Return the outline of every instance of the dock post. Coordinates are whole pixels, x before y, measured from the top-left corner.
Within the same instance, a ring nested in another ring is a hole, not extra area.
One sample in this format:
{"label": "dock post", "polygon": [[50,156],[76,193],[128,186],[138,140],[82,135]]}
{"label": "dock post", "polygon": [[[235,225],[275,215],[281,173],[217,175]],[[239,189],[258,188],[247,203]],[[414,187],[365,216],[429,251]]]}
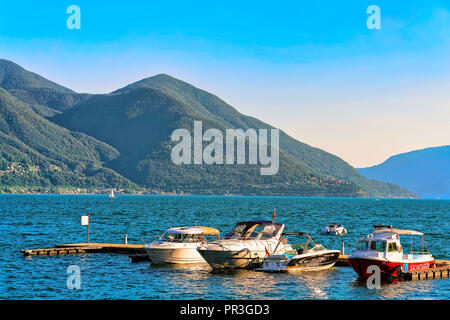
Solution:
{"label": "dock post", "polygon": [[344,242],[342,242],[341,249],[341,254],[344,255],[345,253],[345,249]]}

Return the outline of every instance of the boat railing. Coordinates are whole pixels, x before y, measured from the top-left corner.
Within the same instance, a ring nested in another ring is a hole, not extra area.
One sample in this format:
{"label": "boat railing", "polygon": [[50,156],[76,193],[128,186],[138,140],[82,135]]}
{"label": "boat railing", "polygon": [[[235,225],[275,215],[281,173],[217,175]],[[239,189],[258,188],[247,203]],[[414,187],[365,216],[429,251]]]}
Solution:
{"label": "boat railing", "polygon": [[407,252],[403,254],[410,255],[428,255],[431,253],[428,251],[415,251],[411,252]]}
{"label": "boat railing", "polygon": [[430,255],[432,254],[424,252],[426,253],[421,253],[407,254],[403,254],[403,258],[407,260],[411,260],[420,259],[428,256],[432,256]]}

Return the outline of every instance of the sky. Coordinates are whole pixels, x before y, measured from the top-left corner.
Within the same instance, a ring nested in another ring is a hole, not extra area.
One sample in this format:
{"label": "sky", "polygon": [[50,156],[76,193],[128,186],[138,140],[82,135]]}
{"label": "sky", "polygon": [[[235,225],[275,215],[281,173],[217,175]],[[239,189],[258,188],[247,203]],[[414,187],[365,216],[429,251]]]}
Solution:
{"label": "sky", "polygon": [[[252,116],[279,128],[298,140],[337,155],[355,167],[364,167],[379,164],[392,155],[423,148],[450,144],[450,4],[447,0],[411,1],[335,1],[177,1],[121,1],[49,0],[44,2],[0,0],[0,58],[11,60],[25,68],[78,92],[107,93],[146,77],[166,73],[215,94],[244,114]],[[71,14],[66,12],[69,5],[77,5],[81,11],[80,29],[69,29],[66,23]],[[377,5],[380,10],[381,29],[369,29],[367,7]]]}

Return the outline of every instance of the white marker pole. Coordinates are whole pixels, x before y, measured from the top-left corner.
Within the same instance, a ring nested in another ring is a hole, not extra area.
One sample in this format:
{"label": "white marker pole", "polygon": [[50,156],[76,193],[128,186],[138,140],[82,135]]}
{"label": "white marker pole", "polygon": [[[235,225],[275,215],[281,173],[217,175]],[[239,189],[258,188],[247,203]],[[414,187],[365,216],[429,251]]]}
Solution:
{"label": "white marker pole", "polygon": [[89,245],[89,220],[90,214],[89,212],[87,216],[82,216],[81,219],[81,225],[87,225],[87,242]]}

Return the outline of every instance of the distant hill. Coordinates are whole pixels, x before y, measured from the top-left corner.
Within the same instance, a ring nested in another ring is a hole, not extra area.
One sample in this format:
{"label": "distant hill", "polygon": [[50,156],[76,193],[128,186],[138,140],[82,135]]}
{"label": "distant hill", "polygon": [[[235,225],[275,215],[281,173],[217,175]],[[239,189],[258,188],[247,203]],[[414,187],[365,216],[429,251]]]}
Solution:
{"label": "distant hill", "polygon": [[118,151],[106,144],[84,134],[71,132],[45,119],[36,113],[30,106],[14,97],[4,89],[0,88],[0,193],[24,187],[44,190],[51,187],[106,188],[116,187],[131,188],[137,187],[131,182],[108,168],[103,167],[103,163],[111,161],[119,155]]}
{"label": "distant hill", "polygon": [[201,165],[177,166],[172,164],[170,158],[171,143],[169,139],[171,132],[178,128],[186,128],[192,130],[193,120],[202,120],[204,129],[217,128],[223,131],[227,128],[242,128],[269,129],[273,127],[256,119],[242,114],[216,96],[165,74],[161,74],[132,84],[107,95],[97,95],[52,118],[52,121],[71,130],[85,133],[109,144],[120,152],[120,156],[109,165],[114,170],[140,184],[153,188],[182,190],[195,193],[214,193],[273,194],[314,196],[365,196],[414,197],[414,194],[395,185],[368,180],[362,176],[352,167],[338,157],[300,142],[280,131],[280,172],[274,176],[261,176],[257,166],[243,165],[228,166],[224,165]]}
{"label": "distant hill", "polygon": [[371,167],[358,169],[359,172],[368,178],[397,184],[425,198],[450,198],[450,145],[435,147],[399,154],[391,157],[381,164]]}
{"label": "distant hill", "polygon": [[172,143],[169,138],[173,130],[180,128],[191,129],[195,120],[203,121],[203,129],[216,128],[224,132],[227,128],[258,129],[270,129],[274,127],[256,119],[242,114],[216,96],[182,81],[164,74],[144,79],[109,94],[98,95],[80,94],[26,70],[14,63],[6,60],[0,60],[0,192],[19,186],[44,188],[53,187],[106,188],[112,187],[133,189],[141,186],[162,191],[180,191],[197,194],[233,194],[264,195],[414,197],[414,194],[396,185],[367,179],[341,159],[331,154],[298,141],[280,131],[280,168],[275,176],[261,176],[259,165],[174,165],[170,158]]}
{"label": "distant hill", "polygon": [[43,116],[51,116],[64,110],[90,97],[90,94],[79,94],[71,90],[24,69],[20,66],[8,60],[0,59],[0,87],[6,89],[11,94],[24,102],[28,103],[34,111]]}

